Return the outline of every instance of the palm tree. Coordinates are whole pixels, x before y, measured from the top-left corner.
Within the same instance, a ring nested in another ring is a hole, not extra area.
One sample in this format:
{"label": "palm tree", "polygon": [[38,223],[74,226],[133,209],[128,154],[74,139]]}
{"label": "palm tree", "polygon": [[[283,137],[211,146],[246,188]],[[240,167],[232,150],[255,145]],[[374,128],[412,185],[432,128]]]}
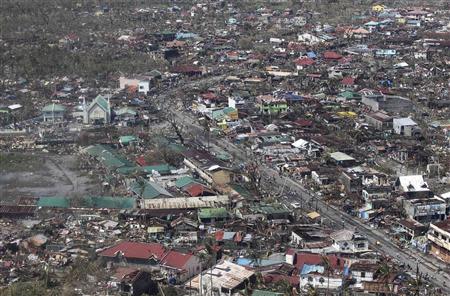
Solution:
{"label": "palm tree", "polygon": [[317,290],[311,285],[310,285],[307,291],[307,296],[319,296],[319,294]]}
{"label": "palm tree", "polygon": [[330,276],[332,272],[333,271],[328,257],[324,255],[321,256],[322,263],[324,267],[324,271],[326,276],[327,276],[327,293],[326,293],[328,296],[329,292]]}
{"label": "palm tree", "polygon": [[419,272],[419,266],[417,262],[416,271],[416,278],[410,280],[408,283],[412,288],[412,289],[415,293],[415,295],[419,295],[420,293],[421,285],[422,287],[423,283],[421,276]]}
{"label": "palm tree", "polygon": [[290,282],[284,279],[285,280],[278,281],[276,284],[276,290],[280,292],[284,294],[282,295],[288,296],[292,295],[292,286]]}
{"label": "palm tree", "polygon": [[381,280],[383,280],[385,284],[388,291],[389,291],[388,294],[391,294],[391,288],[389,284],[389,276],[392,274],[393,270],[391,266],[392,265],[389,265],[387,261],[383,261],[380,266],[377,270],[376,272]]}

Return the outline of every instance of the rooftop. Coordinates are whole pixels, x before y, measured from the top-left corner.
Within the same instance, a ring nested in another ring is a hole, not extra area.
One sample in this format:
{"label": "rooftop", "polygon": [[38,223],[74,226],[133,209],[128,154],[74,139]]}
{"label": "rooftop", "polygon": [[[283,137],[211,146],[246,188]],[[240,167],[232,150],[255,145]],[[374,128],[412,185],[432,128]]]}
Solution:
{"label": "rooftop", "polygon": [[[213,287],[229,289],[233,289],[240,285],[240,284],[254,275],[254,271],[250,270],[246,268],[228,261],[224,261],[216,265],[212,268],[207,270],[208,271],[203,272],[203,277],[207,276],[210,277],[211,275],[211,280]],[[200,276],[196,276],[186,285],[190,285],[195,289],[199,290],[200,286]],[[208,279],[208,286],[210,281]]]}
{"label": "rooftop", "polygon": [[352,161],[356,160],[352,157],[342,152],[333,152],[335,153],[330,153],[330,157],[334,159],[336,161]]}
{"label": "rooftop", "polygon": [[120,251],[125,258],[142,259],[146,260],[153,257],[157,259],[161,258],[165,252],[164,248],[161,244],[153,243],[148,243],[134,242],[124,241],[112,247],[106,249],[100,252],[99,255],[105,257],[116,257]]}
{"label": "rooftop", "polygon": [[433,223],[434,226],[443,230],[450,233],[450,219],[449,219],[435,223]]}

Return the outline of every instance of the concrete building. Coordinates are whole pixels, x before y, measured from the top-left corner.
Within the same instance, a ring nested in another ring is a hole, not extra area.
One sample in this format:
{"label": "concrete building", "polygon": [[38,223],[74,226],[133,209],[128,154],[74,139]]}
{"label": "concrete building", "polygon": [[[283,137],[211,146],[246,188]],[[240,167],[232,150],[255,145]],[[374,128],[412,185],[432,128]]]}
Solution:
{"label": "concrete building", "polygon": [[347,167],[354,165],[356,162],[356,160],[352,157],[342,152],[334,152],[329,155],[331,159],[335,164],[340,166]]}
{"label": "concrete building", "polygon": [[224,185],[229,183],[232,179],[232,171],[226,167],[226,163],[215,158],[211,155],[205,151],[201,151],[192,149],[184,152],[184,164],[191,169],[198,173],[200,177],[209,183],[212,184]]}
{"label": "concrete building", "polygon": [[421,132],[419,127],[417,123],[412,120],[413,119],[406,117],[408,118],[394,118],[393,121],[393,128],[395,133],[401,135],[403,135],[409,137],[415,136],[414,137],[420,136]]}
{"label": "concrete building", "polygon": [[42,109],[43,121],[46,122],[50,122],[63,121],[65,117],[66,113],[66,109],[63,105],[56,104],[52,103],[54,104],[47,105]]}
{"label": "concrete building", "polygon": [[392,128],[392,117],[383,112],[374,112],[365,115],[365,119],[368,124],[378,130],[384,130]]}
{"label": "concrete building", "polygon": [[149,77],[141,77],[129,78],[122,76],[119,79],[119,88],[123,90],[123,89],[132,88],[136,90],[137,92],[147,94],[150,89],[151,82],[151,78]]}
{"label": "concrete building", "polygon": [[203,272],[201,276],[199,275],[190,280],[185,284],[185,288],[201,292],[201,294],[206,295],[213,294],[222,296],[233,295],[238,291],[243,289],[250,283],[255,281],[255,272],[244,267],[228,261],[224,261]]}
{"label": "concrete building", "polygon": [[406,98],[398,96],[392,96],[380,95],[377,94],[373,95],[363,95],[361,102],[366,105],[370,107],[374,111],[378,111],[383,110],[389,113],[409,113],[413,111],[413,102]]}
{"label": "concrete building", "polygon": [[356,233],[352,230],[343,229],[332,233],[330,236],[333,242],[333,246],[338,252],[343,253],[358,253],[365,252],[369,251],[369,243],[366,237],[363,236]]}
{"label": "concrete building", "polygon": [[91,103],[88,107],[84,103],[83,122],[86,124],[107,124],[111,122],[111,109],[109,100],[99,94]]}
{"label": "concrete building", "polygon": [[430,224],[430,228],[427,237],[430,243],[431,248],[430,249],[430,253],[440,259],[446,262],[446,263],[450,263],[450,219],[446,219],[448,220]]}
{"label": "concrete building", "polygon": [[435,198],[424,198],[408,200],[408,199],[403,200],[403,208],[408,218],[413,219],[421,223],[435,222],[444,220],[446,217],[446,203],[442,200],[438,198],[434,197]]}
{"label": "concrete building", "polygon": [[430,189],[427,182],[426,183],[422,175],[410,175],[406,176],[402,176],[398,177],[394,184],[395,191],[401,194],[408,199],[414,199],[432,197],[434,193]]}

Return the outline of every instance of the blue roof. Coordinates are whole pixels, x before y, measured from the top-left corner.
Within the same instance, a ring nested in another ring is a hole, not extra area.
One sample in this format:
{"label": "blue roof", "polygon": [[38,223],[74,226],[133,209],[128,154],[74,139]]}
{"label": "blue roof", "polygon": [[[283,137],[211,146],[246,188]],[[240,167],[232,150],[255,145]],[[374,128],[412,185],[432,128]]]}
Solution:
{"label": "blue roof", "polygon": [[303,101],[304,99],[304,97],[297,95],[289,93],[287,93],[282,96],[285,100],[290,101]]}
{"label": "blue roof", "polygon": [[253,261],[253,260],[245,258],[238,258],[236,262],[238,265],[245,266],[251,266]]}
{"label": "blue roof", "polygon": [[304,264],[302,269],[301,271],[301,275],[305,275],[314,272],[323,273],[324,271],[324,267],[319,265],[312,265]]}
{"label": "blue roof", "polygon": [[310,58],[317,58],[317,54],[315,52],[311,51],[309,52],[307,52],[307,56]]}
{"label": "blue roof", "polygon": [[188,32],[177,32],[175,38],[178,39],[187,39],[194,38],[198,37],[198,35],[194,33]]}

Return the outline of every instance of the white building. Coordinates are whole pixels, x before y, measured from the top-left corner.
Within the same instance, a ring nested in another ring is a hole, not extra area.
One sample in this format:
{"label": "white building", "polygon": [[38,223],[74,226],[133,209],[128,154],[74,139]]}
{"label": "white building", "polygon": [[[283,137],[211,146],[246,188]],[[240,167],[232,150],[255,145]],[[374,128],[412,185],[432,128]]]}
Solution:
{"label": "white building", "polygon": [[238,291],[244,289],[255,276],[255,272],[244,267],[228,261],[224,261],[203,272],[189,281],[185,285],[185,289],[192,289],[198,291],[201,289],[201,295],[218,295],[222,296],[233,295]]}
{"label": "white building", "polygon": [[408,136],[408,137],[421,135],[420,134],[420,128],[418,128],[418,124],[408,117],[404,118],[394,118],[393,121],[393,128],[395,133],[401,135]]}
{"label": "white building", "polygon": [[137,92],[142,93],[148,93],[150,89],[150,79],[149,77],[145,77],[127,78],[123,76],[122,75],[119,79],[119,87],[122,91],[123,90],[129,87],[133,87],[136,88]]}
{"label": "white building", "polygon": [[355,233],[355,231],[346,229],[342,229],[332,233],[330,236],[333,241],[333,246],[338,252],[343,253],[356,253],[365,252],[369,251],[369,243],[366,237]]}
{"label": "white building", "polygon": [[84,103],[83,118],[83,122],[86,124],[107,124],[111,122],[111,110],[109,98],[107,99],[99,94],[91,103],[88,107]]}

